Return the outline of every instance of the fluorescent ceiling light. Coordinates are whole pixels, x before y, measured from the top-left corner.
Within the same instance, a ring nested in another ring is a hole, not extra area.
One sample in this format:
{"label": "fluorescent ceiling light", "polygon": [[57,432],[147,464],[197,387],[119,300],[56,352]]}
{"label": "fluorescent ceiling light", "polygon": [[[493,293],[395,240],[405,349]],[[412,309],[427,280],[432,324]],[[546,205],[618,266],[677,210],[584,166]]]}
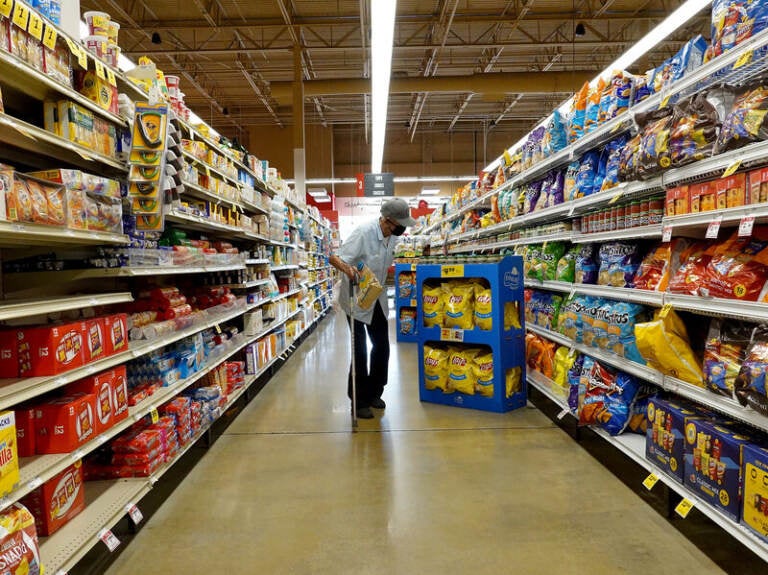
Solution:
{"label": "fluorescent ceiling light", "polygon": [[441,190],[439,189],[441,188],[422,188],[421,193],[421,195],[430,196],[439,195]]}
{"label": "fluorescent ceiling light", "polygon": [[327,197],[315,198],[315,201],[318,203],[331,203],[331,198],[326,196]]}
{"label": "fluorescent ceiling light", "polygon": [[382,167],[386,128],[393,45],[394,26],[396,11],[396,0],[371,0],[370,6],[371,14],[371,95],[372,141],[371,173],[381,173]]}
{"label": "fluorescent ceiling light", "polygon": [[307,192],[310,196],[317,197],[324,196],[328,196],[327,190],[324,188],[310,188]]}

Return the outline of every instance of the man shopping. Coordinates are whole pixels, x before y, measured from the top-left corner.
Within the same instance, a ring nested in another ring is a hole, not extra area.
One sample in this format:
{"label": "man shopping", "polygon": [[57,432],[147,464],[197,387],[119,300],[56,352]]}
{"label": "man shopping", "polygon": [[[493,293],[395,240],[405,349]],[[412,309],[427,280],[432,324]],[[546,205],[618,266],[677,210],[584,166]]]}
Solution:
{"label": "man shopping", "polygon": [[[416,221],[411,217],[408,203],[397,197],[382,204],[380,218],[365,223],[356,228],[342,246],[338,255],[331,255],[329,263],[348,277],[342,281],[339,300],[354,330],[357,395],[357,417],[369,420],[374,417],[371,408],[384,409],[386,405],[381,397],[388,378],[389,346],[388,323],[389,308],[386,291],[382,292],[377,301],[369,309],[363,310],[357,308],[350,310],[350,280],[358,278],[357,264],[361,262],[370,268],[381,284],[385,285],[388,269],[392,265],[396,240],[392,236],[401,236],[407,227],[416,225]],[[351,387],[352,377],[351,365],[348,381],[348,397],[352,398]],[[364,333],[371,342],[370,363],[367,352],[367,342]]]}

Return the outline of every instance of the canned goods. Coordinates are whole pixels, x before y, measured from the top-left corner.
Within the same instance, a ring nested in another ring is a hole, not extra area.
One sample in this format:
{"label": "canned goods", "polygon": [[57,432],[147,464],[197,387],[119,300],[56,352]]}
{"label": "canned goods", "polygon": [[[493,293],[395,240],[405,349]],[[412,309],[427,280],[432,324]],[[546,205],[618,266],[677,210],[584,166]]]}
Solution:
{"label": "canned goods", "polygon": [[664,210],[664,200],[660,197],[654,198],[649,201],[649,224],[659,224],[662,222]]}
{"label": "canned goods", "polygon": [[615,206],[612,206],[608,212],[607,231],[615,231],[617,224],[617,210]]}
{"label": "canned goods", "polygon": [[630,204],[630,211],[628,224],[624,227],[630,228],[639,226],[640,216],[640,201],[635,201]]}
{"label": "canned goods", "polygon": [[639,222],[638,226],[647,226],[649,223],[649,219],[650,203],[648,199],[641,201],[640,205]]}
{"label": "canned goods", "polygon": [[626,205],[621,205],[616,208],[616,230],[621,230],[625,229],[626,209]]}

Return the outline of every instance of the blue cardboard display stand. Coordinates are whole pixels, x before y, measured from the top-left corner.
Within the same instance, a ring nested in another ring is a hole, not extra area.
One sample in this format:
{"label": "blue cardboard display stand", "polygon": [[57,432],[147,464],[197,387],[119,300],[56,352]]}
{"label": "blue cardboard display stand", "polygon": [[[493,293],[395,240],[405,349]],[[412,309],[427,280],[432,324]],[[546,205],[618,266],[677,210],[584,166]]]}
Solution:
{"label": "blue cardboard display stand", "polygon": [[394,281],[395,285],[395,297],[397,340],[399,342],[416,343],[418,339],[419,324],[416,321],[414,331],[408,334],[402,333],[401,318],[400,311],[404,308],[409,308],[415,311],[419,306],[416,294],[417,292],[415,281],[414,283],[413,290],[409,297],[401,297],[399,280],[402,273],[414,274],[417,268],[416,264],[397,263],[395,267]]}
{"label": "blue cardboard display stand", "polygon": [[[525,406],[527,402],[526,367],[525,359],[524,284],[523,262],[521,256],[507,256],[498,263],[486,264],[429,264],[417,266],[416,287],[416,302],[423,302],[422,295],[425,281],[432,283],[460,279],[481,278],[487,281],[492,293],[492,330],[475,329],[469,330],[446,329],[438,327],[424,327],[423,307],[419,304],[417,318],[417,332],[419,359],[419,392],[421,401],[498,412],[505,412]],[[424,365],[424,344],[450,344],[459,342],[470,345],[484,345],[492,350],[494,364],[494,397],[464,394],[456,392],[448,394],[439,389],[431,390],[425,388]],[[506,398],[506,373],[513,368],[520,368],[520,391]],[[520,328],[504,329],[504,312],[506,303],[516,303]]]}

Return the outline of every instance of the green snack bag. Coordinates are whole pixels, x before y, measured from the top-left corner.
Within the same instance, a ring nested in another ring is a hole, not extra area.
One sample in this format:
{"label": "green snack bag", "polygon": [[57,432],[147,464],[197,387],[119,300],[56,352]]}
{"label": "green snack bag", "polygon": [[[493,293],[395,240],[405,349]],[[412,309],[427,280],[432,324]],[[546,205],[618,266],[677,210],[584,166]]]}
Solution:
{"label": "green snack bag", "polygon": [[575,264],[581,248],[578,246],[572,246],[560,259],[558,262],[555,277],[556,281],[571,283],[575,283]]}
{"label": "green snack bag", "polygon": [[559,261],[564,255],[566,251],[566,244],[563,242],[549,242],[543,246],[540,258],[541,273],[539,279],[547,281],[553,281],[556,276],[557,266]]}

